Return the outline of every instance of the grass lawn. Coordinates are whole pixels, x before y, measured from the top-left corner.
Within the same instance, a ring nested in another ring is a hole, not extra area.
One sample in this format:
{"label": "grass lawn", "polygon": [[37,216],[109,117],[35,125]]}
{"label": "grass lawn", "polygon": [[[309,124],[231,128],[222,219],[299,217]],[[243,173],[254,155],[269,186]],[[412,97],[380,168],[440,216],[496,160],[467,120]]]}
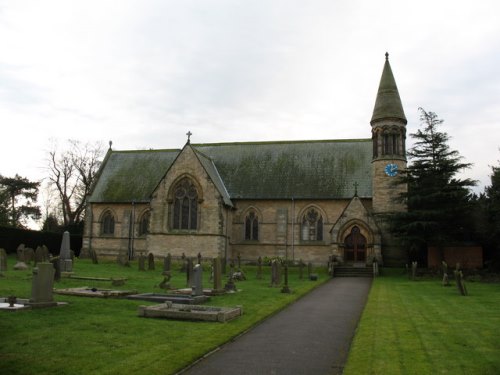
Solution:
{"label": "grass lawn", "polygon": [[347,364],[344,371],[344,375],[375,374],[459,374],[496,375],[500,374],[500,285],[475,282],[467,282],[468,296],[459,296],[456,286],[442,287],[440,280],[434,279],[410,281],[399,271],[392,270],[392,274],[378,278],[374,282],[351,348]]}
{"label": "grass lawn", "polygon": [[[12,312],[0,310],[0,374],[171,374],[183,368],[196,359],[253,326],[266,317],[281,309],[328,279],[323,270],[314,270],[320,274],[319,281],[300,280],[296,268],[290,268],[289,285],[294,293],[288,294],[280,293],[280,288],[270,288],[270,268],[265,266],[262,280],[256,280],[256,267],[244,267],[248,281],[237,282],[239,292],[211,298],[209,305],[229,306],[242,305],[245,315],[226,323],[191,322],[137,317],[137,307],[154,303],[121,299],[107,299],[54,295],[55,300],[69,302],[68,306]],[[101,262],[96,266],[89,261],[76,259],[74,266],[75,275],[99,277],[127,277],[127,283],[121,287],[112,287],[110,282],[63,279],[55,284],[55,288],[90,287],[135,290],[141,293],[163,293],[157,285],[163,280],[161,267],[158,263],[155,271],[138,271],[138,264],[134,261],[129,269],[112,262]],[[0,296],[15,295],[19,298],[29,298],[31,294],[31,271],[13,271],[14,257],[9,256],[8,269],[0,279]],[[186,286],[185,274],[178,272],[178,266],[174,269],[171,285],[182,288]],[[208,272],[204,272],[204,286],[210,286]]]}

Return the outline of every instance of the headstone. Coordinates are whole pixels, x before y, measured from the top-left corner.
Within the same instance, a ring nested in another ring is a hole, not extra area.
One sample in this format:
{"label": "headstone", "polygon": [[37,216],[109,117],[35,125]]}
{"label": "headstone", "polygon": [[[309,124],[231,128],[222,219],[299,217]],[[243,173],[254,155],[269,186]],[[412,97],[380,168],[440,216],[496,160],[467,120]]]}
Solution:
{"label": "headstone", "polygon": [[4,272],[7,271],[7,255],[5,249],[1,248],[0,249],[0,272]]}
{"label": "headstone", "polygon": [[260,255],[257,261],[257,279],[262,279],[262,259]]}
{"label": "headstone", "polygon": [[148,270],[155,270],[154,255],[153,253],[149,253],[148,256]]}
{"label": "headstone", "polygon": [[195,296],[202,296],[203,294],[202,275],[203,273],[201,264],[198,264],[194,266],[193,271],[193,276],[192,295]]}
{"label": "headstone", "polygon": [[32,293],[31,298],[29,304],[34,307],[44,307],[57,305],[53,298],[53,286],[55,271],[53,265],[50,263],[39,263],[33,270],[32,289]]}
{"label": "headstone", "polygon": [[34,263],[35,261],[35,267],[38,263],[43,262],[44,262],[43,255],[43,250],[41,246],[37,246],[37,247],[35,250],[35,258]]}
{"label": "headstone", "polygon": [[221,259],[221,263],[222,273],[223,274],[225,275],[227,272],[226,267],[227,269],[227,260],[225,257]]}
{"label": "headstone", "polygon": [[48,246],[42,245],[42,261],[44,262],[48,262],[50,260],[50,256],[49,251],[47,247]]}
{"label": "headstone", "polygon": [[59,259],[60,259],[60,268],[62,272],[72,272],[72,265],[73,263],[71,259],[70,246],[70,235],[68,231],[64,231],[61,244]]}
{"label": "headstone", "polygon": [[221,261],[219,257],[213,259],[213,275],[214,273],[213,280],[213,289],[216,290],[221,290],[223,289],[222,284],[222,272],[221,274],[222,269],[221,265]]}
{"label": "headstone", "polygon": [[271,285],[272,287],[276,287],[279,286],[279,277],[280,279],[279,272],[279,263],[276,259],[271,262]]}
{"label": "headstone", "polygon": [[164,257],[163,270],[163,275],[170,275],[171,273],[171,255],[169,252],[165,258]]}
{"label": "headstone", "polygon": [[171,274],[170,276],[170,271],[166,272],[168,273],[164,273],[164,278],[162,282],[160,282],[159,287],[162,289],[167,290],[171,288],[170,284]]}
{"label": "headstone", "polygon": [[19,245],[16,250],[17,256],[17,261],[20,262],[25,262],[24,252],[25,246],[23,243]]}
{"label": "headstone", "polygon": [[139,271],[145,271],[145,256],[142,254],[140,254],[138,258],[138,267]]}
{"label": "headstone", "polygon": [[238,252],[237,257],[238,270],[241,270],[241,254],[239,253]]}
{"label": "headstone", "polygon": [[202,256],[200,251],[197,255],[197,264],[201,264],[202,260]]}
{"label": "headstone", "polygon": [[61,276],[60,261],[59,257],[55,257],[50,260],[50,262],[55,270],[54,275],[54,281],[60,281]]}
{"label": "headstone", "polygon": [[288,266],[285,262],[284,269],[285,280],[284,285],[281,290],[282,293],[289,293],[291,292],[289,287],[288,284]]}
{"label": "headstone", "polygon": [[24,250],[24,259],[25,263],[29,264],[35,260],[35,254],[33,249],[29,247],[26,247]]}
{"label": "headstone", "polygon": [[24,244],[20,244],[17,249],[16,251],[17,253],[17,262],[14,266],[13,269],[16,270],[26,270],[29,268],[27,264],[25,262],[25,253],[24,255],[25,246]]}
{"label": "headstone", "polygon": [[446,262],[444,261],[442,261],[442,266],[443,274],[442,285],[445,286],[450,286],[449,278],[448,273],[448,266]]}

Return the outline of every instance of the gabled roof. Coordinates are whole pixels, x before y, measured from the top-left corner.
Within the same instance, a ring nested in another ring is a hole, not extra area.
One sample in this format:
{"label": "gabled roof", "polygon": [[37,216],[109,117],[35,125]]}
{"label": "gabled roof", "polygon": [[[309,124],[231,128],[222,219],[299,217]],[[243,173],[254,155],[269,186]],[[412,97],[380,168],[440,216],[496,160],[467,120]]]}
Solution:
{"label": "gabled roof", "polygon": [[388,58],[388,53],[386,53],[386,59],[383,70],[379,86],[371,122],[386,118],[395,118],[403,120],[405,124],[407,123],[399,93]]}
{"label": "gabled roof", "polygon": [[151,194],[161,179],[180,151],[181,150],[152,150],[118,151],[110,150],[104,164],[101,166],[100,175],[94,186],[89,202],[149,202]]}
{"label": "gabled roof", "polygon": [[[365,197],[372,197],[371,161],[372,157],[372,144],[370,139],[352,140],[298,141],[204,144],[191,144],[202,164],[224,199],[225,204],[231,205],[231,199],[338,199],[351,198],[354,194],[354,183],[358,184],[358,196]],[[111,151],[109,156],[100,173],[100,177],[93,190],[89,202],[136,202],[149,201],[151,194],[181,150],[138,150],[136,151]]]}

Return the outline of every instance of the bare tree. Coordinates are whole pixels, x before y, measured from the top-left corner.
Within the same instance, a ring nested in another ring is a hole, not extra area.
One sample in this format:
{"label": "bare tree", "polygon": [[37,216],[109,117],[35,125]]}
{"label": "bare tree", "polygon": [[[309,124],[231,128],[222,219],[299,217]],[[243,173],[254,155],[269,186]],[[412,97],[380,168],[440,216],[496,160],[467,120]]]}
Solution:
{"label": "bare tree", "polygon": [[48,156],[49,184],[57,190],[64,226],[78,224],[83,219],[83,215],[85,208],[85,201],[100,166],[102,157],[104,153],[104,146],[102,142],[90,143],[82,143],[76,140],[68,140],[68,148],[63,151],[57,151],[57,144],[49,151]]}

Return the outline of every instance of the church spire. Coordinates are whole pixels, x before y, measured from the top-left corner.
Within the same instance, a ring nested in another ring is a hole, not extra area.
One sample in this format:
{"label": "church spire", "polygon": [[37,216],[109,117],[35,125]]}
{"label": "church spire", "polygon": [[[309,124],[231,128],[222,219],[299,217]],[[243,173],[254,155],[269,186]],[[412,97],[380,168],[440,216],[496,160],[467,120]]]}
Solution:
{"label": "church spire", "polygon": [[402,104],[394,77],[392,71],[388,58],[389,55],[386,51],[386,58],[380,82],[374,109],[371,121],[371,123],[378,120],[391,118],[403,120],[405,125],[407,123]]}

